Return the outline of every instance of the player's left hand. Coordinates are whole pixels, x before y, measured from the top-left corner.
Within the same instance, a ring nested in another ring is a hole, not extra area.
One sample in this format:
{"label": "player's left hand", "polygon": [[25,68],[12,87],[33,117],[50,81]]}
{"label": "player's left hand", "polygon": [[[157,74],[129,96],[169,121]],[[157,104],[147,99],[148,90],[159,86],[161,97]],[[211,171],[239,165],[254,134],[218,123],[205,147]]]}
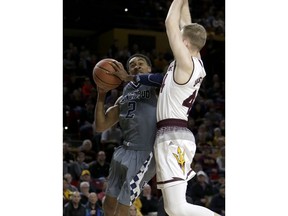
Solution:
{"label": "player's left hand", "polygon": [[115,72],[112,72],[110,73],[118,77],[123,81],[127,81],[128,77],[129,76],[127,71],[125,70],[123,65],[122,63],[117,61],[114,61],[109,64],[114,68]]}

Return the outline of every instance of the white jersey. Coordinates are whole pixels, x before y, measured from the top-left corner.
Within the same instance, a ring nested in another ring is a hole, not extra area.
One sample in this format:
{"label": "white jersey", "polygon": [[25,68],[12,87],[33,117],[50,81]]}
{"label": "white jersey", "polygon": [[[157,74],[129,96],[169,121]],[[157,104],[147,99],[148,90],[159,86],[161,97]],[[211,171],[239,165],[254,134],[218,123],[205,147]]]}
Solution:
{"label": "white jersey", "polygon": [[202,81],[206,74],[202,61],[195,57],[191,57],[194,64],[194,69],[192,75],[186,84],[178,84],[174,79],[174,72],[176,64],[175,60],[171,62],[167,70],[167,72],[163,79],[162,85],[159,94],[158,102],[157,107],[157,122],[167,119],[179,119],[187,121],[188,115],[191,108],[196,98],[201,85]]}

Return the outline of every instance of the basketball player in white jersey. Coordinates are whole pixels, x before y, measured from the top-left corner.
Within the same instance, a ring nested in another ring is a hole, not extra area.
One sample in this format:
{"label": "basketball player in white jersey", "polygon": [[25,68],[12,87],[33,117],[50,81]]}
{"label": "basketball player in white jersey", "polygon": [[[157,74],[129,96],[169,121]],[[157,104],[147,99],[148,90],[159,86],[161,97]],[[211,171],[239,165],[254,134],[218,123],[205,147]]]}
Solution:
{"label": "basketball player in white jersey", "polygon": [[159,95],[157,106],[157,132],[154,147],[156,166],[157,189],[161,189],[163,197],[165,210],[169,216],[213,216],[218,215],[207,208],[200,206],[187,203],[186,196],[187,183],[196,173],[190,168],[196,149],[195,138],[191,131],[187,128],[188,114],[194,102],[199,90],[202,81],[206,74],[203,64],[201,60],[200,51],[206,42],[206,31],[203,26],[192,22],[190,14],[188,0],[174,0],[169,9],[165,22],[166,30],[170,46],[174,56],[174,60],[169,66],[163,80]]}

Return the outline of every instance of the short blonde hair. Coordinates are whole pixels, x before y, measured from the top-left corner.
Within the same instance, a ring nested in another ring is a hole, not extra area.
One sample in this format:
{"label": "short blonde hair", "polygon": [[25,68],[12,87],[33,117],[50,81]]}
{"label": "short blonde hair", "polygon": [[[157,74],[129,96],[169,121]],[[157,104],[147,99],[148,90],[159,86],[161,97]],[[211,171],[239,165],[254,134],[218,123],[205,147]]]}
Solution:
{"label": "short blonde hair", "polygon": [[206,42],[207,37],[207,33],[204,27],[201,25],[197,23],[190,23],[192,24],[185,25],[182,29],[183,33],[182,33],[184,38],[188,38],[192,46],[200,51],[204,46]]}

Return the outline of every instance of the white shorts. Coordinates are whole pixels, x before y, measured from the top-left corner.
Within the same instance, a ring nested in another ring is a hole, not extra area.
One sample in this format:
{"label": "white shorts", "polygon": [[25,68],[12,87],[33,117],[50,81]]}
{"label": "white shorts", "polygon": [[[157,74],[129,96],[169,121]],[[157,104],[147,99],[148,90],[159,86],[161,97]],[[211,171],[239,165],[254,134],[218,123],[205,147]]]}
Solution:
{"label": "white shorts", "polygon": [[154,148],[154,152],[156,163],[156,170],[157,188],[162,189],[170,186],[189,181],[190,179],[194,177],[196,173],[191,169],[191,164],[196,151],[196,147],[194,135],[188,128],[182,127],[172,126],[160,128],[157,132],[156,137]]}

